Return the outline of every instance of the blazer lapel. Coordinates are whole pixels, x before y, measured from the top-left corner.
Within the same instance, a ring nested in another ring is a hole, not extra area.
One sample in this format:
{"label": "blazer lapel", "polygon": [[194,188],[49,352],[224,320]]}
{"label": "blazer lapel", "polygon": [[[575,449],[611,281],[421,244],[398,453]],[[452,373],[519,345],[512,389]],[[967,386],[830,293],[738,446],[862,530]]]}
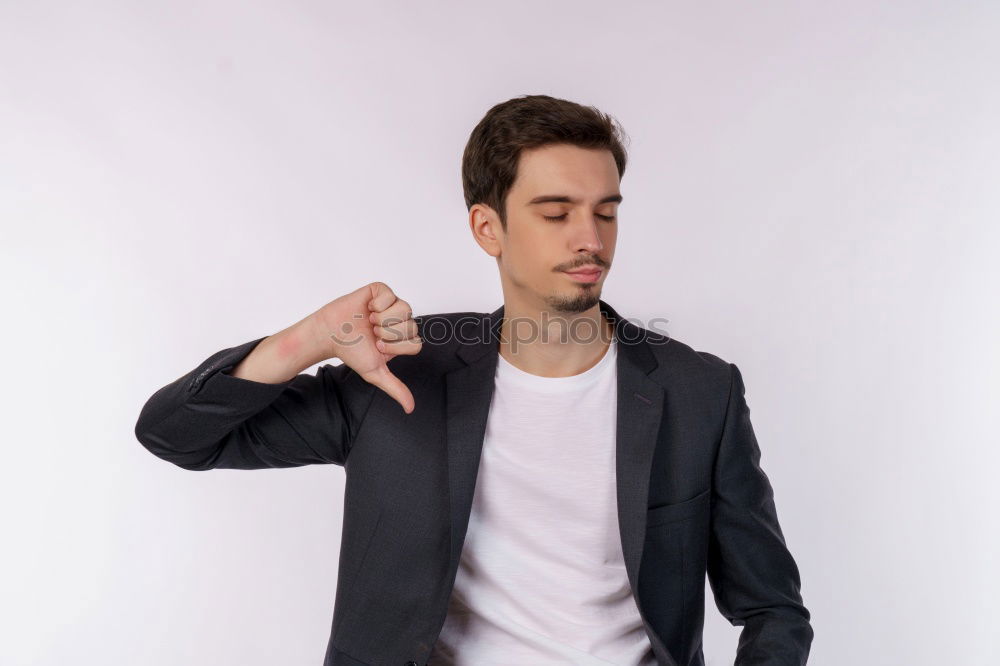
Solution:
{"label": "blazer lapel", "polygon": [[[466,364],[445,374],[446,391],[447,435],[451,535],[450,552],[452,569],[457,567],[467,530],[490,406],[495,384],[495,372],[499,355],[498,343],[503,310],[503,306],[486,316],[474,339],[462,342],[457,353]],[[456,334],[463,333],[461,327]]]}
{"label": "blazer lapel", "polygon": [[[617,374],[616,475],[620,536],[628,580],[637,605],[638,574],[645,537],[645,527],[651,466],[663,411],[664,389],[648,376],[657,366],[657,362],[645,339],[643,330],[624,319],[601,299],[600,310],[614,325],[618,345]],[[498,342],[505,307],[501,306],[486,316],[474,339],[462,341],[457,352],[466,364],[446,374],[448,477],[450,495],[451,549],[451,568],[457,568],[467,530],[493,392],[499,353]],[[666,666],[677,665],[646,620],[640,606],[643,622],[659,659]]]}
{"label": "blazer lapel", "polygon": [[645,339],[644,331],[621,317],[607,304],[601,300],[601,311],[614,322],[618,346],[617,373],[616,476],[619,526],[626,571],[633,597],[638,608],[655,653],[664,666],[676,666],[676,662],[645,617],[638,598],[638,576],[645,539],[647,506],[651,469],[663,412],[665,392],[662,386],[648,376],[659,364]]}

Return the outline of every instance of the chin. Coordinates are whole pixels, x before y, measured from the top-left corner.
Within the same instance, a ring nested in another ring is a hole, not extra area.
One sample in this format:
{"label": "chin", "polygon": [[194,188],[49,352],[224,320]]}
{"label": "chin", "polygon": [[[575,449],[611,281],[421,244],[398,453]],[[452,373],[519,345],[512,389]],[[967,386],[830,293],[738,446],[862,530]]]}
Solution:
{"label": "chin", "polygon": [[598,304],[601,293],[598,283],[593,285],[587,285],[583,288],[577,290],[575,294],[555,296],[551,296],[546,299],[550,307],[556,311],[571,314],[575,314],[587,311]]}

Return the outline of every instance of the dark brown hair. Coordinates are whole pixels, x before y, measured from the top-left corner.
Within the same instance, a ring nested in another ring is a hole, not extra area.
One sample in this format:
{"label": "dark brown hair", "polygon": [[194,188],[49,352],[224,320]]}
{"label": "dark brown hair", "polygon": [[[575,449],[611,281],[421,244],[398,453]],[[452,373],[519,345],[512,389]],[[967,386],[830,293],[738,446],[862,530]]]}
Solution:
{"label": "dark brown hair", "polygon": [[499,213],[502,228],[506,231],[506,197],[516,178],[519,159],[522,150],[558,143],[570,144],[585,148],[610,150],[617,165],[620,182],[626,168],[628,138],[619,122],[596,108],[545,95],[525,95],[494,105],[472,131],[462,157],[462,178],[465,201],[468,210],[476,203],[484,203]]}

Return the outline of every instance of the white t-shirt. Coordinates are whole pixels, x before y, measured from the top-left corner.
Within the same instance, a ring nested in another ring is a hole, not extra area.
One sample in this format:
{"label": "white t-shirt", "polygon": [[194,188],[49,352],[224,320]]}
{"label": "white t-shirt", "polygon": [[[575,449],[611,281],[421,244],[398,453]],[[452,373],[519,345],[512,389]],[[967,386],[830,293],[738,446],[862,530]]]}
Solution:
{"label": "white t-shirt", "polygon": [[571,377],[547,378],[522,371],[500,356],[467,533],[445,623],[428,663],[485,666],[518,664],[643,665],[656,663],[627,580],[618,526],[615,472],[617,399],[616,363],[617,343],[613,339],[608,351],[593,368]]}

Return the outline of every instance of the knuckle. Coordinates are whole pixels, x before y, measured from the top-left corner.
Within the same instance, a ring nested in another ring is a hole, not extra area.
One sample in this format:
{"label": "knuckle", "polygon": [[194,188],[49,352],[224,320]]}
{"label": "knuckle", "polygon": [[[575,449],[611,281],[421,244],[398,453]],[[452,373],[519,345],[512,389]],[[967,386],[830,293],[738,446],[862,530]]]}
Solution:
{"label": "knuckle", "polygon": [[[379,281],[375,281],[369,284],[376,297],[384,299],[387,294],[393,300],[395,296],[392,290],[385,282]],[[393,302],[390,299],[390,304]]]}

